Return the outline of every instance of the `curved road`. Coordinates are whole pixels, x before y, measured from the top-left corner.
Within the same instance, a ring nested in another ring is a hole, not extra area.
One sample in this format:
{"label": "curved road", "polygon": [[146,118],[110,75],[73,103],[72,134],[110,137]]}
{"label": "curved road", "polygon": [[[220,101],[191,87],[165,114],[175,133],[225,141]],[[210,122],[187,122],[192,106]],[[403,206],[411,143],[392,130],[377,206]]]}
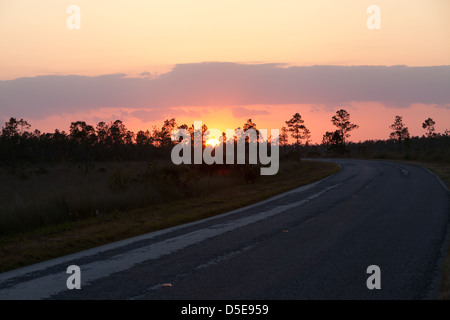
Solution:
{"label": "curved road", "polygon": [[[440,270],[447,247],[447,229],[449,222],[450,198],[447,190],[439,179],[427,170],[416,166],[390,162],[336,159],[332,161],[342,166],[340,172],[326,179],[288,192],[257,204],[204,220],[152,233],[5,273],[0,274],[0,299],[292,299],[436,299],[441,278]],[[81,290],[68,290],[66,285],[68,265],[78,265],[81,269]],[[372,265],[379,266],[381,274],[381,289],[368,290],[366,283],[368,278],[367,268]]]}

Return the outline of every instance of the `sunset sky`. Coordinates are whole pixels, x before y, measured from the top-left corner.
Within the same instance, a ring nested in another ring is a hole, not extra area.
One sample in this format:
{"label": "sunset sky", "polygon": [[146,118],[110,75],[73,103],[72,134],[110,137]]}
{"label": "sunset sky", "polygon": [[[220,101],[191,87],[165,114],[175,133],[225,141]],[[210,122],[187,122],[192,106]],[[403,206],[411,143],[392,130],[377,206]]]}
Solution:
{"label": "sunset sky", "polygon": [[[240,126],[250,117],[261,128],[280,128],[296,111],[301,114],[312,133],[313,142],[320,142],[324,132],[333,129],[330,119],[336,110],[346,108],[360,128],[353,133],[350,140],[387,139],[395,115],[401,115],[413,135],[423,135],[421,124],[428,117],[435,119],[437,133],[450,128],[450,0],[317,0],[313,1],[219,0],[70,0],[0,0],[0,119],[3,124],[9,117],[24,118],[40,131],[68,130],[71,121],[84,120],[94,125],[98,122],[120,119],[133,131],[161,125],[164,119],[175,116],[178,123],[192,124],[196,119],[222,131]],[[365,11],[371,4],[380,7],[381,29],[369,30],[366,23],[371,14]],[[65,11],[71,4],[80,7],[80,29],[69,30],[66,23],[71,14]]]}

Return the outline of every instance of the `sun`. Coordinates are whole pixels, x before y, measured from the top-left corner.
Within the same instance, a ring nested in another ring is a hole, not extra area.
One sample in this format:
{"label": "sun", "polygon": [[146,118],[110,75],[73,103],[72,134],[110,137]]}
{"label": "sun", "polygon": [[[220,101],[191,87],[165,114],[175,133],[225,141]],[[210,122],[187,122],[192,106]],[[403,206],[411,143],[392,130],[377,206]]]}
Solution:
{"label": "sun", "polygon": [[208,139],[205,143],[206,146],[218,147],[216,146],[220,145],[220,141],[217,139],[215,138],[212,138]]}

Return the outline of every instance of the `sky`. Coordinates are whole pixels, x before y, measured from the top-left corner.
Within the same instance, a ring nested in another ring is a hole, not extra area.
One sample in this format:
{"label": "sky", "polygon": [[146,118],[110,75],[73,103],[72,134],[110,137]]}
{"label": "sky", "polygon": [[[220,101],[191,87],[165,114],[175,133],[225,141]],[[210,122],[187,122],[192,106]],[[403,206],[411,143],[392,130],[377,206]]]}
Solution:
{"label": "sky", "polygon": [[[423,135],[421,123],[430,116],[435,120],[438,133],[450,128],[450,0],[319,0],[313,1],[223,0],[86,0],[42,0],[0,0],[0,119],[3,123],[10,117],[23,118],[44,133],[56,129],[68,130],[71,121],[82,120],[92,123],[121,119],[133,131],[160,126],[165,118],[176,117],[178,124],[200,121],[220,130],[242,126],[249,117],[261,128],[280,128],[294,113],[300,112],[312,134],[313,142],[320,142],[324,132],[333,130],[330,120],[336,110],[343,108],[350,112],[352,121],[360,125],[349,140],[384,139],[389,136],[389,126],[397,115],[401,115],[413,135]],[[66,11],[73,4],[79,8],[79,28],[68,28],[76,22],[73,11]],[[380,19],[380,29],[369,29],[367,24],[374,17]],[[367,8],[372,5],[379,7],[379,17]]]}

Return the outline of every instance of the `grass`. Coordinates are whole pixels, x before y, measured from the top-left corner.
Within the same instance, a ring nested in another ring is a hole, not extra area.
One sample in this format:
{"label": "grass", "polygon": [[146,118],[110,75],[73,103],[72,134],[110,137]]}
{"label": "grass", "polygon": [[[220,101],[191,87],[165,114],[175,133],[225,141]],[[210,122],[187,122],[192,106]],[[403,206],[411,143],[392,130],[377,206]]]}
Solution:
{"label": "grass", "polygon": [[9,230],[0,237],[0,273],[9,270],[142,234],[212,216],[245,206],[297,187],[311,183],[338,172],[339,167],[332,163],[309,161],[281,160],[279,174],[272,176],[259,176],[250,184],[242,177],[242,173],[224,176],[198,175],[180,167],[173,169],[147,163],[124,163],[118,164],[108,163],[84,175],[76,167],[64,166],[34,170],[32,174],[22,169],[13,174],[1,173],[4,178],[0,187],[1,200],[13,199],[0,213],[0,230]]}

